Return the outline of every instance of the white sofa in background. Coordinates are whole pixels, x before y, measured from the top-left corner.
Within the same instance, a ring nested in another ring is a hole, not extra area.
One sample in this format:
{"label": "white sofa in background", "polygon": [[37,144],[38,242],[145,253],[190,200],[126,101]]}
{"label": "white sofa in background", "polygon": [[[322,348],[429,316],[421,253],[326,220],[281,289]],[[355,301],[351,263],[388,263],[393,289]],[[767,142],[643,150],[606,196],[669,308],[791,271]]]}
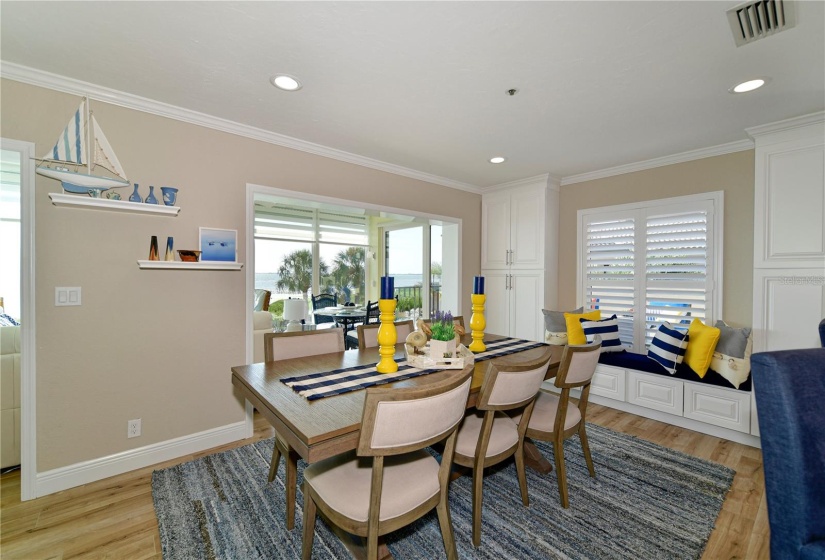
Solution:
{"label": "white sofa in background", "polygon": [[273,326],[272,315],[267,311],[255,311],[253,314],[253,363],[264,362],[264,334],[273,331]]}
{"label": "white sofa in background", "polygon": [[20,445],[21,436],[20,415],[20,389],[21,379],[20,358],[21,354],[20,327],[16,326],[0,327],[0,468],[4,468],[19,465],[21,456]]}

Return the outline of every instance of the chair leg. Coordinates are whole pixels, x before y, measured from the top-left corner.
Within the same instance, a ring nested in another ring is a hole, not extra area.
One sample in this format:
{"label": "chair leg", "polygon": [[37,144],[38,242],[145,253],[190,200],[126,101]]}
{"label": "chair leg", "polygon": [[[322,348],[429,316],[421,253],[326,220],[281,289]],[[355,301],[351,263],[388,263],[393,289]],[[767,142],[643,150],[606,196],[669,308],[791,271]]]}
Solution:
{"label": "chair leg", "polygon": [[457,550],[455,542],[446,492],[443,493],[442,498],[437,506],[437,513],[443,541],[448,560],[458,560]]}
{"label": "chair leg", "polygon": [[285,488],[286,492],[286,519],[287,529],[290,530],[294,529],[297,476],[297,463],[298,457],[297,453],[292,450],[287,446],[285,450],[286,472]]}
{"label": "chair leg", "polygon": [[483,490],[483,467],[479,466],[473,470],[473,489],[472,504],[473,508],[472,515],[473,522],[472,527],[472,540],[474,547],[480,546]]}
{"label": "chair leg", "polygon": [[304,505],[303,528],[302,553],[302,560],[311,560],[316,518],[316,504],[306,491],[306,484],[305,482],[304,493]]}
{"label": "chair leg", "polygon": [[281,452],[278,441],[277,436],[276,436],[274,444],[273,451],[269,473],[268,478],[268,482],[272,482],[275,478],[277,471],[280,459]]}
{"label": "chair leg", "polygon": [[523,504],[525,507],[529,507],[529,501],[525,469],[525,463],[523,446],[520,445],[515,454],[515,460],[520,490]]}
{"label": "chair leg", "polygon": [[367,560],[378,560],[378,538],[377,531],[373,532],[370,532],[367,537]]}
{"label": "chair leg", "polygon": [[595,478],[596,475],[592,459],[586,434],[585,425],[583,421],[579,428],[579,434],[583,451],[584,456],[589,470],[590,476]]}
{"label": "chair leg", "polygon": [[566,509],[569,505],[567,488],[563,446],[563,440],[554,442],[554,452],[558,483],[562,507]]}

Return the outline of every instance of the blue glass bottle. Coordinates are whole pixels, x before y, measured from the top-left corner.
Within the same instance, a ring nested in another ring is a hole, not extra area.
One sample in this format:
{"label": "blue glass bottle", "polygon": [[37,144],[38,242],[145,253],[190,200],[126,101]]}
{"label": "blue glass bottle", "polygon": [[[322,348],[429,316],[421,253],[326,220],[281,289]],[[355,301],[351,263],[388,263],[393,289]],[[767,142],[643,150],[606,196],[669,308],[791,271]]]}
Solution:
{"label": "blue glass bottle", "polygon": [[150,186],[150,191],[149,195],[145,198],[145,203],[152,204],[158,204],[158,201],[154,194],[154,186]]}
{"label": "blue glass bottle", "polygon": [[132,194],[130,196],[128,200],[131,202],[135,202],[140,203],[144,201],[142,199],[138,192],[139,185],[136,182],[134,185],[134,190]]}

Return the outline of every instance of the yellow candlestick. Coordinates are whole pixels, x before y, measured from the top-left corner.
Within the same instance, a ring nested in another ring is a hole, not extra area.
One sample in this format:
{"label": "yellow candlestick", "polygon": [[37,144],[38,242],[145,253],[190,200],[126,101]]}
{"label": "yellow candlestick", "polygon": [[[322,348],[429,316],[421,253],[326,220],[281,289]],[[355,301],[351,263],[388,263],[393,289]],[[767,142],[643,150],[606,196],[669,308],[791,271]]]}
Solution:
{"label": "yellow candlestick", "polygon": [[474,353],[482,352],[486,350],[486,346],[483,342],[484,330],[486,326],[486,321],[484,315],[484,310],[486,299],[486,295],[482,294],[471,294],[472,308],[473,313],[469,322],[472,333],[472,341],[469,346],[469,350]]}
{"label": "yellow candlestick", "polygon": [[398,371],[398,366],[393,358],[395,351],[395,345],[397,341],[397,332],[394,324],[395,314],[395,309],[397,303],[395,299],[380,299],[378,304],[380,312],[380,325],[377,335],[380,359],[375,369],[380,373],[392,373]]}

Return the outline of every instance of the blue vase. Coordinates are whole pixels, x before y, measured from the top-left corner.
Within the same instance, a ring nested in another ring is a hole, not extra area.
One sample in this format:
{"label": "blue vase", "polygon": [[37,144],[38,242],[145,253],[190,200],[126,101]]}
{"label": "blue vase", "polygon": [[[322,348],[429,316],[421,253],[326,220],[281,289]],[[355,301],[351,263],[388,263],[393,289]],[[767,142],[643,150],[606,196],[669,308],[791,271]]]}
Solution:
{"label": "blue vase", "polygon": [[179,189],[171,187],[161,187],[163,201],[165,205],[170,206],[174,206],[176,201],[176,195]]}
{"label": "blue vase", "polygon": [[158,201],[154,194],[154,186],[150,186],[150,191],[149,195],[145,198],[145,203],[152,204],[158,204]]}
{"label": "blue vase", "polygon": [[128,200],[131,202],[135,202],[140,203],[144,201],[142,199],[138,192],[139,185],[136,182],[134,185],[134,190],[132,194],[130,196]]}

